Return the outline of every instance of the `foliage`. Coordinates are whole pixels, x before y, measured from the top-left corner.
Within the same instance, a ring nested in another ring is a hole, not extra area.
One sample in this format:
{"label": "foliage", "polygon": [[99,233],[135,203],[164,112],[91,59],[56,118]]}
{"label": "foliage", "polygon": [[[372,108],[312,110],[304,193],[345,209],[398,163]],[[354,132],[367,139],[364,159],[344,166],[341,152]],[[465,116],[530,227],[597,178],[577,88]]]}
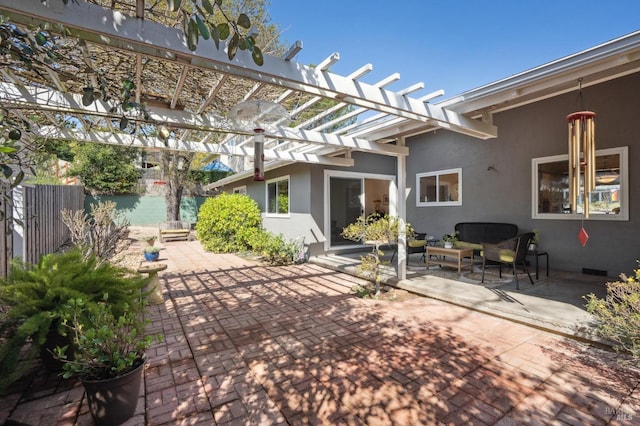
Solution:
{"label": "foliage", "polygon": [[62,185],[62,180],[49,171],[45,169],[37,169],[35,175],[25,179],[25,183],[32,185]]}
{"label": "foliage", "polygon": [[144,303],[140,297],[137,303],[139,307],[116,316],[106,303],[88,304],[81,299],[70,299],[66,306],[67,314],[63,320],[63,325],[71,331],[72,343],[74,348],[73,359],[67,359],[66,355],[67,347],[58,347],[55,354],[56,358],[64,361],[64,372],[63,377],[68,378],[75,375],[87,380],[103,380],[120,376],[136,368],[143,361],[146,350],[153,344],[154,340],[160,340],[162,336],[151,336],[145,335],[146,324],[150,323],[142,318]]}
{"label": "foliage", "polygon": [[91,205],[91,215],[87,215],[84,210],[72,211],[64,208],[61,213],[63,223],[69,228],[72,242],[84,253],[85,259],[95,255],[101,262],[112,258],[125,249],[123,242],[128,234],[129,221],[117,211],[115,202],[107,201]]}
{"label": "foliage", "polygon": [[630,362],[636,366],[640,366],[640,268],[637,268],[633,277],[627,277],[622,273],[620,281],[611,282],[607,283],[607,294],[602,300],[593,294],[585,295],[587,310],[599,320],[597,331],[604,338],[613,342],[615,350],[630,354],[631,358]]}
{"label": "foliage", "polygon": [[253,251],[259,254],[269,263],[273,265],[289,265],[300,261],[300,248],[296,241],[292,240],[286,240],[282,234],[277,235],[263,230],[260,230],[250,237],[248,241]]}
{"label": "foliage", "polygon": [[366,299],[374,298],[374,294],[375,290],[369,285],[363,285],[355,284],[351,289],[351,290],[355,295],[356,297]]}
{"label": "foliage", "polygon": [[[0,325],[0,337],[6,339],[0,350],[0,391],[23,375],[29,367],[30,361],[35,358],[51,329],[57,329],[61,334],[65,331],[61,326],[61,321],[66,315],[67,303],[73,299],[83,299],[87,305],[106,301],[110,309],[116,317],[135,308],[135,301],[140,298],[141,290],[147,283],[149,279],[106,263],[99,264],[96,257],[85,258],[79,249],[73,249],[68,252],[45,255],[35,266],[15,260],[11,266],[8,277],[0,281],[0,302],[6,309]],[[24,348],[24,360],[19,360]]]}
{"label": "foliage", "polygon": [[[184,16],[184,31],[189,49],[193,51],[196,49],[200,38],[208,41],[210,37],[218,50],[220,46],[220,41],[229,39],[227,50],[228,59],[232,60],[239,49],[251,52],[253,61],[259,66],[263,65],[264,61],[262,50],[256,44],[255,38],[249,31],[251,27],[251,21],[247,13],[240,13],[236,19],[232,19],[222,7],[222,0],[211,1],[207,0],[187,0],[183,2],[179,0],[166,0],[171,11],[181,11]],[[222,22],[218,22],[217,15],[222,17]]]}
{"label": "foliage", "polygon": [[540,238],[540,233],[538,229],[533,229],[533,231],[534,235],[532,240],[531,243],[538,243]]}
{"label": "foliage", "polygon": [[149,245],[144,248],[144,253],[148,253],[152,254],[159,253],[161,248],[154,246]]}
{"label": "foliage", "polygon": [[449,234],[444,235],[442,239],[443,242],[449,242],[454,243],[458,241],[458,232],[456,231]]}
{"label": "foliage", "polygon": [[218,253],[224,253],[244,251],[251,248],[248,239],[252,234],[251,229],[259,229],[261,225],[261,216],[259,208],[256,202],[246,195],[242,194],[231,194],[223,193],[215,197],[207,199],[199,209],[196,227],[198,239],[206,250]]}
{"label": "foliage", "polygon": [[[387,261],[382,261],[380,257],[384,256],[381,246],[397,242],[400,226],[400,222],[399,218],[393,216],[385,215],[381,218],[379,215],[373,214],[366,218],[361,216],[353,223],[344,228],[342,234],[345,238],[352,241],[361,242],[372,246],[372,251],[361,257],[361,263],[357,271],[364,277],[374,281],[375,285],[375,294],[376,296],[380,293],[381,267],[390,263]],[[413,230],[409,224],[405,224],[405,231],[407,235],[413,235]]]}
{"label": "foliage", "polygon": [[207,184],[212,183],[224,178],[233,174],[233,172],[216,171],[194,170],[188,170],[188,179],[194,182],[202,184]]}
{"label": "foliage", "polygon": [[79,144],[74,147],[75,156],[74,161],[69,171],[69,175],[80,177],[85,187],[96,193],[107,194],[117,194],[133,192],[142,172],[136,168],[134,162],[138,154],[138,150],[133,148],[88,143],[86,144]]}

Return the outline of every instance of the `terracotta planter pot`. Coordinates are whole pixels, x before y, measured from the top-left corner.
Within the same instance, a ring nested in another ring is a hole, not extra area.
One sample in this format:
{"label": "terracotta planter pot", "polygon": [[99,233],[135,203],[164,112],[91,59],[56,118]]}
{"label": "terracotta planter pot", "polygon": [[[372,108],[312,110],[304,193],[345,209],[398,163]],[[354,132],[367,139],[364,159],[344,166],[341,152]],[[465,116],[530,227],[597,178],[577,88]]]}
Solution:
{"label": "terracotta planter pot", "polygon": [[118,425],[123,423],[134,415],[137,406],[141,382],[145,361],[141,359],[138,366],[133,370],[121,376],[115,378],[103,380],[81,380],[87,395],[90,413],[96,425]]}

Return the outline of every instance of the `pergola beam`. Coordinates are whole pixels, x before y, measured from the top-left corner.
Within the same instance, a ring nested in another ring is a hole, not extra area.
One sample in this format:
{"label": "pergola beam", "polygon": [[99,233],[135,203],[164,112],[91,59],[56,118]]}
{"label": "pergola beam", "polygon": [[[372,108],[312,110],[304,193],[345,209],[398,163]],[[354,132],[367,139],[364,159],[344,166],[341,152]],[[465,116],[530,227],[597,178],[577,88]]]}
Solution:
{"label": "pergola beam", "polygon": [[239,52],[233,60],[227,59],[224,42],[218,50],[213,43],[202,41],[193,53],[188,48],[181,30],[150,21],[128,16],[111,9],[106,9],[80,0],[66,4],[60,0],[43,3],[39,0],[0,0],[0,11],[16,23],[35,26],[45,23],[63,24],[70,34],[90,42],[160,59],[183,62],[195,66],[304,92],[314,95],[336,99],[366,108],[388,113],[401,117],[421,121],[434,121],[451,130],[485,139],[497,136],[496,126],[472,119],[435,105],[428,105],[411,98],[322,70],[267,55],[262,67],[257,66],[246,52]]}
{"label": "pergola beam", "polygon": [[[121,146],[142,148],[154,150],[164,150],[227,155],[238,155],[252,157],[254,153],[252,148],[244,147],[240,148],[226,147],[216,144],[203,144],[195,142],[171,139],[167,141],[156,137],[143,137],[122,133],[93,131],[87,132],[71,129],[62,129],[52,126],[44,126],[33,130],[35,136],[50,139],[61,139]],[[352,167],[355,162],[351,159],[299,153],[286,153],[270,150],[264,150],[265,160],[289,161],[345,167]]]}
{"label": "pergola beam", "polygon": [[[101,100],[96,100],[88,107],[82,105],[81,95],[74,95],[64,94],[45,88],[23,87],[8,83],[0,83],[0,97],[7,106],[45,110],[71,114],[85,114],[113,118],[120,118],[123,114],[112,110],[112,105]],[[304,130],[281,127],[276,127],[265,132],[265,138],[287,140],[300,143],[328,146],[344,147],[391,156],[408,154],[407,148],[373,142],[365,139],[359,139]],[[210,115],[198,114],[158,107],[149,107],[148,112],[152,122],[159,123],[180,128],[201,130],[210,132],[243,134],[247,135],[250,133],[238,131],[232,128],[227,120]],[[140,117],[133,115],[126,117],[132,120],[145,121]]]}

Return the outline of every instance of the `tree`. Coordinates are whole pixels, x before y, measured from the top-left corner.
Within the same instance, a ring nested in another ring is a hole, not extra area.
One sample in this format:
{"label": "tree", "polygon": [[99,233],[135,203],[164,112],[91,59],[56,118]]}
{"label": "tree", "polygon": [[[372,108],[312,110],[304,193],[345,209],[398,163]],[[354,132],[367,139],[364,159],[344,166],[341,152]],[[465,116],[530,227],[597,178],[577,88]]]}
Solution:
{"label": "tree", "polygon": [[182,195],[186,185],[189,181],[189,170],[193,157],[193,153],[176,153],[169,151],[163,151],[161,156],[162,160],[162,168],[166,183],[165,188],[165,198],[167,214],[167,221],[176,221],[180,220],[180,206]]}
{"label": "tree", "polygon": [[[279,30],[276,25],[267,23],[270,19],[266,9],[266,0],[221,0],[215,2],[216,10],[211,13],[204,0],[202,4],[205,12],[209,12],[210,16],[205,20],[211,37],[215,40],[212,27],[222,28],[221,35],[226,34],[225,25],[231,26],[237,36],[232,35],[228,49],[230,58],[236,42],[235,48],[248,48],[253,43],[253,58],[255,63],[261,66],[261,61],[256,60],[255,52],[259,51],[260,58],[263,53],[276,54],[284,52],[285,46],[279,41]],[[195,182],[196,174],[189,174],[189,168],[194,158],[194,153],[163,151],[162,156],[162,170],[166,185],[165,197],[167,213],[167,221],[180,220],[180,208],[181,198],[186,186]],[[195,8],[195,0],[187,2],[177,2],[181,11],[192,19],[198,16],[203,20],[202,9]],[[256,32],[257,36],[249,35],[241,36],[239,27],[248,28],[240,23],[251,22],[250,28]],[[176,129],[171,136],[179,139],[184,132]],[[189,39],[189,25],[184,31]],[[203,38],[207,39],[202,32],[195,32]],[[235,25],[232,16],[238,16]],[[168,0],[170,7],[175,0]],[[217,26],[212,24],[218,22]]]}
{"label": "tree", "polygon": [[138,154],[138,150],[133,148],[88,143],[74,145],[74,161],[68,175],[79,177],[87,188],[97,193],[107,194],[126,193],[133,192],[141,175],[140,171],[135,167],[134,162]]}
{"label": "tree", "polygon": [[[380,247],[396,243],[398,239],[400,222],[397,217],[386,215],[382,217],[376,214],[373,214],[368,217],[361,216],[353,223],[344,228],[342,234],[346,239],[372,246],[372,251],[361,257],[361,264],[358,268],[358,272],[368,278],[373,279],[375,284],[374,295],[378,296],[380,292],[381,272],[381,266],[389,264],[389,261],[384,261],[380,259],[384,254]],[[406,224],[405,231],[407,235],[413,235],[413,230],[409,224]]]}

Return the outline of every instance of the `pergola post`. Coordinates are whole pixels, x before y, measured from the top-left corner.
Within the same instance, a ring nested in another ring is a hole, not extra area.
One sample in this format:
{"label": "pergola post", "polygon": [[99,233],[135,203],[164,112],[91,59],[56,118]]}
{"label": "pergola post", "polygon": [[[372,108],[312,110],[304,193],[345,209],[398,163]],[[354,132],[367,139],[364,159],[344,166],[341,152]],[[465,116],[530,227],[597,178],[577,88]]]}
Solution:
{"label": "pergola post", "polygon": [[[397,157],[397,189],[396,193],[397,213],[399,221],[397,268],[397,276],[398,280],[402,280],[406,279],[407,238],[406,233],[406,160],[406,156],[401,155]],[[397,142],[399,146],[405,146],[405,137],[400,137]]]}

